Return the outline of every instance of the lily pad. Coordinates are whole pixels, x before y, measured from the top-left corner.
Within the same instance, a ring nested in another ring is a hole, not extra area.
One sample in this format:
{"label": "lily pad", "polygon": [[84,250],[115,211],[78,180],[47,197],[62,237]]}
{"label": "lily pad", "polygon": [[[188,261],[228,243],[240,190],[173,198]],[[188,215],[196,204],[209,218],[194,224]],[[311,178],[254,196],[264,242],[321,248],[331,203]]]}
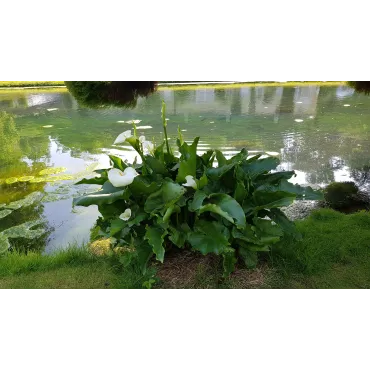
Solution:
{"label": "lily pad", "polygon": [[32,230],[30,229],[42,223],[44,221],[42,220],[37,220],[35,221],[30,221],[10,228],[3,231],[2,234],[7,238],[16,238],[20,237],[30,239],[36,238],[41,236],[46,233],[46,230],[41,228]]}
{"label": "lily pad", "polygon": [[8,238],[2,233],[0,233],[0,255],[4,253],[10,248],[10,244]]}
{"label": "lily pad", "polygon": [[24,176],[17,179],[19,180],[17,181],[22,182],[28,182],[34,179],[34,176]]}
{"label": "lily pad", "polygon": [[64,167],[55,167],[53,168],[48,168],[41,171],[39,173],[40,176],[49,175],[57,174],[63,172],[64,172],[68,169]]}
{"label": "lily pad", "polygon": [[33,183],[37,183],[46,182],[46,178],[44,177],[36,177],[32,179],[28,182]]}
{"label": "lily pad", "polygon": [[12,210],[4,209],[6,210],[1,210],[0,213],[0,219],[4,218],[13,212]]}
{"label": "lily pad", "polygon": [[10,177],[12,178],[7,178],[5,181],[6,184],[11,185],[9,184],[13,184],[17,182],[18,182],[18,178],[14,177]]}
{"label": "lily pad", "polygon": [[24,198],[20,200],[12,202],[5,206],[6,209],[9,209],[16,210],[22,207],[26,207],[31,205],[36,202],[41,200],[43,196],[44,195],[40,192],[34,192],[28,195]]}

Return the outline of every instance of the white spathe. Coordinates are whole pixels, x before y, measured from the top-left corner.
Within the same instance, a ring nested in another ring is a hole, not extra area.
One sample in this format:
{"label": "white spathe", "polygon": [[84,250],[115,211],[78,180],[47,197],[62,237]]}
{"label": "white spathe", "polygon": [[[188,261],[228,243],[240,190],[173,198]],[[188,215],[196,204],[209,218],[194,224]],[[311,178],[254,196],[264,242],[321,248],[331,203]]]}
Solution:
{"label": "white spathe", "polygon": [[139,138],[139,142],[142,143],[145,141],[145,136],[140,136]]}
{"label": "white spathe", "polygon": [[193,187],[191,188],[197,189],[197,185],[195,181],[193,176],[189,175],[185,177],[185,178],[187,182],[184,184],[181,185],[188,187]]}
{"label": "white spathe", "polygon": [[130,167],[127,167],[123,172],[120,170],[115,168],[111,169],[108,173],[108,178],[112,185],[116,187],[121,187],[129,185],[133,182],[135,177],[139,175],[134,168]]}
{"label": "white spathe", "polygon": [[132,215],[131,209],[127,208],[129,209],[127,209],[118,217],[121,219],[125,221],[129,220],[131,217],[131,213]]}
{"label": "white spathe", "polygon": [[114,142],[114,144],[119,144],[125,142],[127,138],[128,138],[132,137],[131,130],[128,130],[124,132],[119,135]]}
{"label": "white spathe", "polygon": [[145,152],[152,153],[154,152],[154,144],[152,142],[148,141],[145,141],[141,144],[143,145],[143,149]]}

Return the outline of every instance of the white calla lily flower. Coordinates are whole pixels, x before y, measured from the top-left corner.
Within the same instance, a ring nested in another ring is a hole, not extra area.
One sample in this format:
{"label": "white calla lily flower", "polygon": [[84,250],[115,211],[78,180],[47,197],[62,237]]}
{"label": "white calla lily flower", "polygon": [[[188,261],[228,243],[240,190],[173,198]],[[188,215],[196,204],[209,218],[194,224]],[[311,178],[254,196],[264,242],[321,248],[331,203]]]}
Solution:
{"label": "white calla lily flower", "polygon": [[141,144],[143,145],[143,149],[145,152],[152,153],[154,152],[154,144],[152,142],[148,141],[145,141]]}
{"label": "white calla lily flower", "polygon": [[118,217],[124,221],[126,221],[130,219],[131,217],[131,213],[132,215],[131,209],[127,208],[129,209],[127,209]]}
{"label": "white calla lily flower", "polygon": [[124,132],[119,135],[114,142],[114,144],[119,144],[125,142],[127,138],[128,138],[132,137],[131,130],[128,130]]}
{"label": "white calla lily flower", "polygon": [[185,178],[187,182],[184,184],[181,185],[188,187],[191,187],[195,189],[197,189],[197,185],[196,181],[195,181],[193,176],[189,175],[185,177]]}
{"label": "white calla lily flower", "polygon": [[129,185],[133,182],[135,177],[139,175],[133,167],[127,167],[123,172],[120,170],[115,168],[111,169],[108,173],[108,178],[112,185],[116,187],[121,187]]}
{"label": "white calla lily flower", "polygon": [[145,136],[140,136],[139,138],[139,142],[142,143],[146,142],[145,141]]}

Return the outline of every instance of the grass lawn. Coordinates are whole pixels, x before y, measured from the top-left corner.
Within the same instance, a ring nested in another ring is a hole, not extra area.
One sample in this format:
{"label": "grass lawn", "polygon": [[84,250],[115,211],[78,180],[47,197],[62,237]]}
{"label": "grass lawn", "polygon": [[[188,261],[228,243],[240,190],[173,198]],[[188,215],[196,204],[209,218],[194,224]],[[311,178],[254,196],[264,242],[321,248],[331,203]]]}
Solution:
{"label": "grass lawn", "polygon": [[[222,279],[222,263],[218,257],[210,255],[205,256],[185,251],[168,254],[163,265],[154,261],[153,267],[158,271],[154,288],[217,288],[221,289],[270,288],[370,288],[370,212],[361,212],[349,215],[326,209],[315,211],[306,219],[296,223],[304,239],[298,242],[287,238],[274,247],[270,254],[261,254],[261,260],[257,269],[249,270],[240,267],[227,279]],[[141,288],[150,277],[142,275],[135,267],[123,268],[114,257],[100,257],[92,255],[86,248],[73,248],[50,255],[41,255],[33,252],[26,255],[11,253],[0,258],[0,288],[84,288],[88,289],[125,288]]]}
{"label": "grass lawn", "polygon": [[9,88],[10,87],[26,87],[47,86],[64,86],[64,81],[0,81],[0,88],[3,87]]}

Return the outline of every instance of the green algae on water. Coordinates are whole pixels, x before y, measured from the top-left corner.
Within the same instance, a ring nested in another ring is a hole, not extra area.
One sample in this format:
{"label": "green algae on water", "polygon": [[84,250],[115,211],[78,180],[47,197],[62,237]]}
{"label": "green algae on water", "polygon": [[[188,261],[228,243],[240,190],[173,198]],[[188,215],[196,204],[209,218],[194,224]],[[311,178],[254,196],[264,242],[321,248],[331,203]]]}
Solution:
{"label": "green algae on water", "polygon": [[52,175],[57,174],[63,172],[64,172],[68,169],[64,167],[55,167],[53,168],[48,168],[41,171],[39,173],[40,176],[48,175]]}

